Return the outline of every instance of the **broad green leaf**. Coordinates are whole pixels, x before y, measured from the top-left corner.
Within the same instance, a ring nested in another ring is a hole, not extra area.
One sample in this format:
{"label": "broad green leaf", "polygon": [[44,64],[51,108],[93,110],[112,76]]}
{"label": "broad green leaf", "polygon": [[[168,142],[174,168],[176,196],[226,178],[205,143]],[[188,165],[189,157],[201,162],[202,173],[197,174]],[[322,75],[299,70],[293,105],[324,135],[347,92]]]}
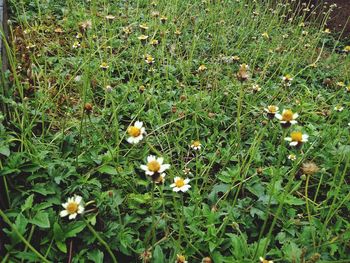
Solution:
{"label": "broad green leaf", "polygon": [[39,211],[29,222],[38,226],[42,228],[48,228],[50,227],[49,216],[48,218],[48,213],[41,211]]}

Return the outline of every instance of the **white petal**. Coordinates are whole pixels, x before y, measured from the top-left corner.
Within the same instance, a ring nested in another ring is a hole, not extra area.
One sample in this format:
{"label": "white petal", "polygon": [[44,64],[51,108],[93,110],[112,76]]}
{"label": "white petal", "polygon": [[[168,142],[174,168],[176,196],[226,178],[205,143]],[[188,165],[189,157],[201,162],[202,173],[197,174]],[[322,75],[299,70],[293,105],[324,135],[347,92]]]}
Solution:
{"label": "white petal", "polygon": [[134,137],[128,137],[127,140],[130,144],[134,144]]}
{"label": "white petal", "polygon": [[282,124],[286,124],[288,122],[286,121],[282,121],[281,119],[280,123]]}
{"label": "white petal", "polygon": [[299,116],[298,113],[294,113],[293,115],[293,119],[299,118],[297,117]]}
{"label": "white petal", "polygon": [[145,128],[143,126],[141,129],[141,134],[144,134],[145,132]]}
{"label": "white petal", "polygon": [[78,204],[80,204],[82,200],[82,197],[77,195],[76,197],[75,195],[75,202]]}
{"label": "white petal", "polygon": [[293,124],[297,124],[297,121],[293,120],[291,120],[290,123]]}
{"label": "white petal", "polygon": [[65,208],[66,209],[68,205],[68,202],[62,204],[63,208]]}
{"label": "white petal", "polygon": [[145,174],[148,175],[152,176],[154,173],[155,172],[150,171],[146,171]]}
{"label": "white petal", "polygon": [[75,219],[77,215],[77,213],[76,213],[69,215],[69,217],[70,221],[71,219]]}
{"label": "white petal", "polygon": [[287,137],[283,139],[287,141],[292,141],[292,138],[291,137]]}
{"label": "white petal", "polygon": [[177,187],[174,187],[173,190],[175,192],[179,192],[181,189]]}
{"label": "white petal", "polygon": [[60,217],[64,217],[68,215],[68,211],[66,210],[62,210],[60,213]]}
{"label": "white petal", "polygon": [[304,142],[308,141],[308,138],[309,136],[305,134],[303,135],[302,136],[302,142]]}
{"label": "white petal", "polygon": [[163,164],[164,158],[160,157],[158,159],[157,157],[157,161],[161,166]]}
{"label": "white petal", "polygon": [[188,184],[190,181],[190,179],[186,178],[184,181],[185,184]]}
{"label": "white petal", "polygon": [[140,168],[145,171],[148,171],[148,169],[147,165],[141,165]]}
{"label": "white petal", "polygon": [[177,176],[177,177],[174,178],[174,182],[178,181],[178,180],[181,178]]}
{"label": "white petal", "polygon": [[153,155],[149,155],[147,158],[147,162],[149,163],[156,160],[156,157]]}
{"label": "white petal", "polygon": [[134,125],[135,127],[141,129],[143,125],[143,122],[137,121],[136,121]]}
{"label": "white petal", "polygon": [[282,115],[278,113],[274,115],[276,116],[275,117],[280,120],[282,120]]}
{"label": "white petal", "polygon": [[172,188],[176,186],[176,184],[174,183],[169,186],[172,187]]}
{"label": "white petal", "polygon": [[298,145],[298,142],[296,141],[292,141],[291,143],[290,141],[290,146],[294,146]]}
{"label": "white petal", "polygon": [[164,164],[163,166],[162,164],[159,170],[159,173],[161,173],[170,168],[170,164]]}
{"label": "white petal", "polygon": [[185,185],[181,187],[181,191],[184,192],[188,191],[190,187],[191,189],[191,186],[189,185]]}
{"label": "white petal", "polygon": [[84,212],[85,208],[84,207],[80,205],[79,207],[78,205],[78,211],[77,212],[78,214],[82,214]]}

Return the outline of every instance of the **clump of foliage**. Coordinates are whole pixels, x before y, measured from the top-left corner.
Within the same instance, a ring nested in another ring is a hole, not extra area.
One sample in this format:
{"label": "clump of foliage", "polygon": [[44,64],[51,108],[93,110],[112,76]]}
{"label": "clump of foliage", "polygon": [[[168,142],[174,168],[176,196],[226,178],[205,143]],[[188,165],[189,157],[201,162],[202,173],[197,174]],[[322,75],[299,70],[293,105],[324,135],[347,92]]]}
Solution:
{"label": "clump of foliage", "polygon": [[325,25],[334,6],[319,6],[314,9],[297,1],[162,1],[133,1],[77,0],[57,1],[11,0],[10,42],[5,43],[9,60],[9,70],[2,73],[0,142],[1,220],[1,248],[2,262],[238,262],[348,262],[350,253],[349,135],[350,77],[350,47],[338,41]]}

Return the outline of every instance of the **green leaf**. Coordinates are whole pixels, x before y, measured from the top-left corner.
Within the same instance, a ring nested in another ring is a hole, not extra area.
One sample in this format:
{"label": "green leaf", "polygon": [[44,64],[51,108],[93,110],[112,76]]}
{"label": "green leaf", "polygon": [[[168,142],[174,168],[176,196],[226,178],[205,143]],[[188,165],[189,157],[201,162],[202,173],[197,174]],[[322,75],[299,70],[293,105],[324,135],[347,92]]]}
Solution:
{"label": "green leaf", "polygon": [[66,238],[70,237],[74,237],[83,230],[86,226],[85,222],[81,221],[78,221],[68,225],[64,232],[65,232],[65,236]]}
{"label": "green leaf", "polygon": [[104,165],[102,166],[97,170],[101,173],[103,173],[111,175],[116,175],[118,174],[115,168],[116,167],[113,167],[108,165]]}
{"label": "green leaf", "polygon": [[48,228],[50,227],[49,216],[48,218],[48,213],[41,211],[39,211],[34,217],[33,219],[29,220],[29,222],[42,228]]}
{"label": "green leaf", "polygon": [[60,241],[56,241],[56,245],[59,250],[64,253],[67,253],[67,248],[66,244]]}
{"label": "green leaf", "polygon": [[34,194],[33,194],[29,196],[28,196],[25,201],[23,205],[21,207],[21,211],[23,212],[28,209],[32,208],[34,196]]}
{"label": "green leaf", "polygon": [[157,245],[154,250],[153,255],[154,261],[152,262],[157,263],[161,263],[166,262],[163,252],[160,246],[158,245]]}
{"label": "green leaf", "polygon": [[305,203],[305,201],[291,195],[289,195],[285,198],[284,202],[287,204],[292,205],[304,205]]}
{"label": "green leaf", "polygon": [[10,150],[8,145],[2,145],[4,146],[0,146],[0,154],[5,155],[3,156],[9,157],[10,155]]}
{"label": "green leaf", "polygon": [[101,250],[94,249],[96,250],[93,250],[87,253],[87,255],[88,253],[87,258],[90,260],[96,263],[103,263],[104,256],[103,252],[99,251]]}

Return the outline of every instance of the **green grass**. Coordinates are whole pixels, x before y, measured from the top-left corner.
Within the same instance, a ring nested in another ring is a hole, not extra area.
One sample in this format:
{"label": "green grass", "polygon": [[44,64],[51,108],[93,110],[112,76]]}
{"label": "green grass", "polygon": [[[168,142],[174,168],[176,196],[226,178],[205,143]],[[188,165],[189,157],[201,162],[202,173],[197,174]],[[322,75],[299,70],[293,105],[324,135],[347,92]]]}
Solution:
{"label": "green grass", "polygon": [[[213,262],[259,262],[259,256],[278,262],[350,262],[349,132],[350,80],[350,59],[337,35],[325,33],[327,18],[332,15],[327,6],[324,13],[309,14],[297,0],[287,4],[244,0],[226,1],[139,1],[56,1],[10,0],[11,15],[10,40],[6,44],[10,68],[8,72],[2,72],[0,144],[2,239],[5,245],[0,249],[2,262],[181,262],[181,254],[190,262],[202,262],[203,257],[210,257]],[[170,164],[163,184],[158,184],[139,167],[146,163],[148,154],[163,157],[166,164]],[[297,124],[284,129],[277,118],[269,119],[265,109],[269,104],[298,113]],[[72,220],[59,216],[64,202],[75,195],[82,196],[85,212]],[[128,129],[136,121],[142,121],[147,133],[141,142],[135,145],[127,143]],[[175,177],[189,178],[191,188],[185,193],[175,193],[170,186]],[[291,147],[285,139],[294,130],[310,136],[300,147]],[[248,80],[240,82],[237,74],[242,64],[249,65]],[[196,152],[190,145],[199,139],[202,148]],[[286,84],[281,78],[289,74],[294,79]],[[145,63],[147,54],[154,58],[154,64]],[[146,42],[138,40],[140,35],[148,35]],[[152,254],[150,261],[139,256]],[[152,39],[159,40],[157,45],[149,44]],[[343,111],[336,111],[335,106],[343,106]],[[104,62],[109,66],[105,71],[101,67]],[[148,29],[139,28],[140,24],[146,24]]]}

